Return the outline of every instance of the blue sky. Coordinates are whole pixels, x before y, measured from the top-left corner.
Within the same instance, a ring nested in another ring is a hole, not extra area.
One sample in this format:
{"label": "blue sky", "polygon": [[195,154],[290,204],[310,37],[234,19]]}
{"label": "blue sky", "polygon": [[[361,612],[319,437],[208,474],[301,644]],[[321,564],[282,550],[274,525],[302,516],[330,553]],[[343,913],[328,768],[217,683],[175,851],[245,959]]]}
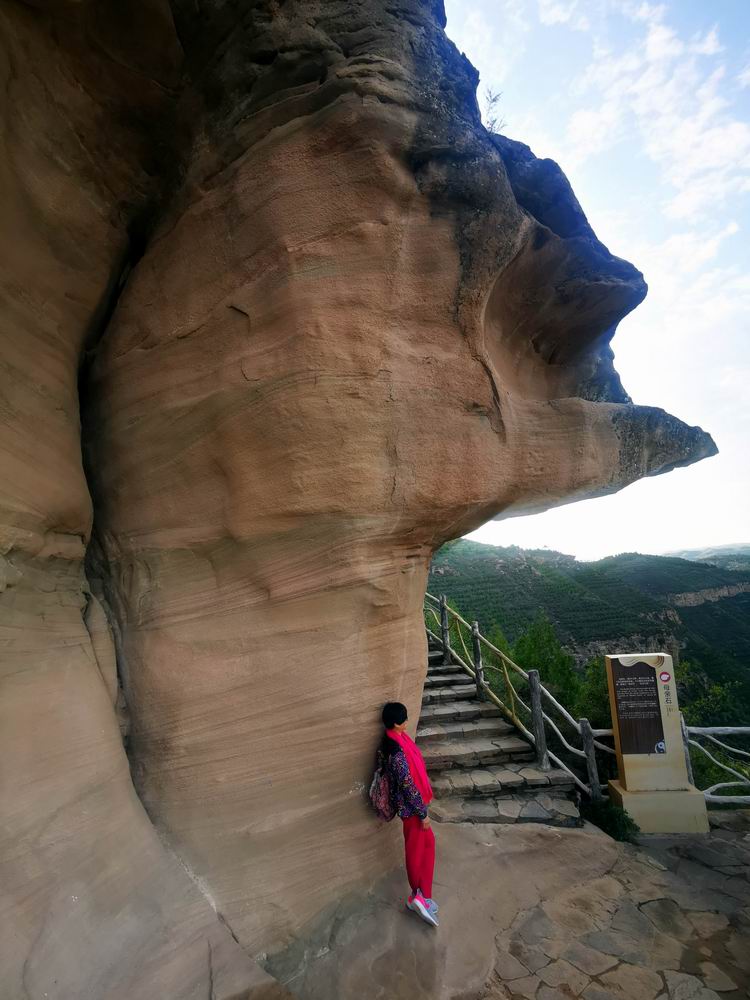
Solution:
{"label": "blue sky", "polygon": [[750,2],[682,0],[657,4],[631,0],[446,0],[449,35],[480,71],[480,105],[487,87],[501,92],[497,108],[503,134],[528,144],[537,156],[553,158],[565,172],[598,238],[616,255],[630,260],[643,272],[650,289],[646,300],[621,323],[612,342],[616,367],[633,402],[659,406],[713,434],[721,454],[685,469],[640,481],[614,495],[563,506],[538,515],[491,522],[468,537],[501,545],[548,546],[589,560],[624,551],[658,552],[750,540],[750,29]]}

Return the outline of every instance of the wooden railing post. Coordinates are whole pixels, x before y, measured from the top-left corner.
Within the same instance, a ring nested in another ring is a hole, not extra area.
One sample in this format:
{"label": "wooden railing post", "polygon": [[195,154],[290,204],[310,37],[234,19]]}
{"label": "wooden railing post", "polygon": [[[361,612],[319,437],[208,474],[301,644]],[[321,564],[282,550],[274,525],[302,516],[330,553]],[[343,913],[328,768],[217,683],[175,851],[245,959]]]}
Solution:
{"label": "wooden railing post", "polygon": [[448,613],[447,604],[447,597],[443,593],[440,598],[440,610],[441,636],[443,647],[443,664],[448,666],[451,662]]}
{"label": "wooden railing post", "polygon": [[682,712],[680,712],[680,722],[683,745],[686,765],[689,784],[694,785],[694,779],[688,739],[689,739],[684,717]]}
{"label": "wooden railing post", "polygon": [[479,629],[478,622],[474,621],[472,625],[473,663],[475,673],[475,678],[477,697],[481,700],[485,700],[485,687]]}
{"label": "wooden railing post", "polygon": [[532,729],[535,741],[536,751],[536,765],[540,770],[547,771],[551,769],[551,765],[547,749],[546,738],[541,697],[541,689],[539,672],[533,669],[528,671],[532,719]]}
{"label": "wooden railing post", "polygon": [[587,719],[583,718],[579,720],[584,753],[586,754],[586,759],[587,771],[591,797],[592,801],[601,801],[603,797],[601,792],[592,727]]}

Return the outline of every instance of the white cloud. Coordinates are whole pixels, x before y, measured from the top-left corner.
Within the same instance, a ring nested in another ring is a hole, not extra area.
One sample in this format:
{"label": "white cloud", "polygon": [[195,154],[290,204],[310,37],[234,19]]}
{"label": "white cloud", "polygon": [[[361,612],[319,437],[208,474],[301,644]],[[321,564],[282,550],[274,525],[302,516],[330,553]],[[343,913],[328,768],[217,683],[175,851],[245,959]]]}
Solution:
{"label": "white cloud", "polygon": [[660,206],[667,217],[678,220],[709,218],[722,206],[747,189],[750,173],[750,124],[734,114],[728,94],[723,91],[726,73],[724,64],[715,64],[716,54],[723,51],[715,24],[709,32],[686,43],[665,20],[665,7],[625,6],[630,16],[645,23],[647,30],[623,51],[613,52],[609,46],[596,47],[591,62],[571,85],[571,97],[587,103],[570,115],[561,154],[563,167],[579,166],[592,156],[612,148],[627,135],[634,142],[639,137],[644,152],[659,168],[663,179],[674,191]]}
{"label": "white cloud", "polygon": [[664,24],[651,22],[649,27],[645,43],[645,55],[647,60],[653,62],[670,59],[680,55],[684,52],[685,46],[679,39],[673,29]]}
{"label": "white cloud", "polygon": [[566,146],[561,152],[566,169],[569,170],[582,163],[593,155],[611,147],[625,135],[625,120],[617,101],[606,101],[597,108],[583,108],[573,112],[568,122],[565,139]]}
{"label": "white cloud", "polygon": [[750,63],[744,67],[742,71],[737,75],[736,79],[739,84],[741,88],[750,87]]}
{"label": "white cloud", "polygon": [[525,53],[528,36],[534,24],[533,16],[525,0],[499,0],[495,3],[473,3],[468,11],[464,0],[446,0],[446,13],[448,21],[447,33],[456,46],[467,55],[479,71],[483,81],[492,83],[493,87],[500,85],[513,74],[514,69]]}
{"label": "white cloud", "polygon": [[[542,116],[538,111],[526,109],[515,113],[512,118],[512,136],[530,147],[533,153],[539,158],[548,157],[559,163],[564,162],[563,158],[568,147],[559,140],[546,126],[542,120]],[[569,179],[573,180],[569,171]]]}
{"label": "white cloud", "polygon": [[684,231],[672,234],[660,243],[653,245],[644,245],[640,251],[640,264],[644,267],[651,266],[658,269],[661,280],[660,287],[670,286],[675,282],[682,292],[682,285],[685,279],[692,283],[691,275],[703,269],[707,263],[715,259],[723,241],[739,231],[739,225],[732,219],[721,229],[712,234],[705,230]]}
{"label": "white cloud", "polygon": [[590,22],[588,17],[580,11],[579,0],[538,0],[538,11],[539,21],[545,25],[565,24],[577,30],[586,31],[590,29]]}
{"label": "white cloud", "polygon": [[636,4],[626,1],[621,4],[622,11],[634,20],[658,22],[666,15],[666,5],[662,4],[650,4],[646,2]]}
{"label": "white cloud", "polygon": [[720,43],[718,37],[718,25],[714,25],[708,33],[702,38],[697,33],[694,37],[689,46],[690,51],[706,55],[713,55],[725,50]]}

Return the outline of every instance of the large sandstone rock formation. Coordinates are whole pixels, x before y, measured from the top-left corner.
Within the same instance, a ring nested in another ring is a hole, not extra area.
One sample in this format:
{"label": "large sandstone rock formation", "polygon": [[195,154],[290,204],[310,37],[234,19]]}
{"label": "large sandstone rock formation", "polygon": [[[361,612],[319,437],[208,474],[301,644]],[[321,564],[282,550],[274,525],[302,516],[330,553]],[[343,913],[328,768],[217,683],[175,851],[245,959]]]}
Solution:
{"label": "large sandstone rock formation", "polygon": [[475,97],[477,74],[446,38],[441,0],[256,0],[239,6],[211,0],[8,1],[0,11],[3,63],[2,414],[0,751],[3,763],[2,958],[7,996],[173,997],[271,995],[279,988],[248,957],[277,950],[345,891],[368,885],[400,857],[399,832],[377,830],[363,800],[383,700],[402,699],[416,719],[426,659],[420,609],[430,554],[437,546],[487,520],[605,493],[716,452],[710,436],[653,407],[633,406],[613,368],[609,343],[617,324],[647,293],[643,276],[598,241],[558,166],[481,127]]}

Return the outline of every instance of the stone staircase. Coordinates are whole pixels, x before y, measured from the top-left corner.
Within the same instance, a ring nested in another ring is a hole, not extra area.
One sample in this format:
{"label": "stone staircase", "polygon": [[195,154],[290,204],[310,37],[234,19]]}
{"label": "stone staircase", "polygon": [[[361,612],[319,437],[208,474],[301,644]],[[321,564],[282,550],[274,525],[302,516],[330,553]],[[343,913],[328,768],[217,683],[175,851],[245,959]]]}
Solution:
{"label": "stone staircase", "polygon": [[567,772],[555,767],[545,772],[536,768],[534,749],[491,701],[478,699],[474,682],[459,666],[443,664],[443,654],[431,638],[428,653],[429,660],[416,739],[425,760],[435,797],[429,809],[437,821],[494,823],[537,822],[566,827],[580,825],[577,791],[573,779]]}

